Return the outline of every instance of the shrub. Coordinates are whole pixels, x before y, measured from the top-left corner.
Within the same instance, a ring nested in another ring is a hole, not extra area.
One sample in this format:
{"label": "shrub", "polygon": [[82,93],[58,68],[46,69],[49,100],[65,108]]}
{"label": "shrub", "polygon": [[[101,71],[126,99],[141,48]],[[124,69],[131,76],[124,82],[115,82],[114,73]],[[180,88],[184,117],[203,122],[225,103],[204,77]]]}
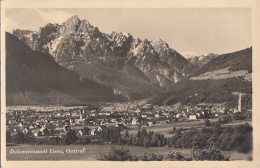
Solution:
{"label": "shrub", "polygon": [[201,150],[196,150],[192,151],[192,156],[193,160],[201,160],[199,161],[203,160],[218,161],[229,161],[230,159],[229,157],[225,157],[225,156],[221,154],[220,150],[203,150],[199,149]]}
{"label": "shrub", "polygon": [[159,154],[161,155],[156,155],[154,152],[150,153],[146,153],[146,151],[142,157],[141,155],[141,160],[144,161],[162,161],[163,159],[163,155]]}
{"label": "shrub", "polygon": [[183,161],[187,159],[183,158],[185,157],[181,155],[180,152],[176,151],[176,152],[171,151],[167,156],[167,160],[168,159],[172,161]]}
{"label": "shrub", "polygon": [[129,152],[131,151],[128,149],[123,149],[123,147],[120,149],[113,146],[112,145],[110,153],[107,155],[101,155],[103,154],[99,155],[96,159],[98,160],[105,161],[136,161],[139,159],[135,156],[132,156]]}

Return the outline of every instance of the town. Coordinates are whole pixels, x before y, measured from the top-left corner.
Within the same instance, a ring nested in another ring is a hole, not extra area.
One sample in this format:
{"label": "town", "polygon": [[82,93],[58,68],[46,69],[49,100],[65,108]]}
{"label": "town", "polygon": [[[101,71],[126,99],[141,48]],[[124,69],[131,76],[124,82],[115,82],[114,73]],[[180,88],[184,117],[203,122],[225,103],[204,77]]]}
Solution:
{"label": "town", "polygon": [[119,127],[121,132],[125,130],[137,130],[144,127],[153,129],[160,125],[165,125],[174,123],[183,122],[211,120],[220,121],[223,123],[227,123],[233,120],[238,120],[248,118],[252,118],[252,110],[245,110],[237,111],[241,107],[227,109],[224,104],[213,104],[201,103],[194,106],[154,106],[150,104],[145,104],[141,105],[137,103],[133,104],[123,104],[125,105],[119,104],[89,105],[80,107],[60,108],[53,110],[47,108],[33,109],[28,108],[27,110],[18,110],[9,108],[6,117],[6,129],[9,133],[11,140],[19,131],[34,138],[55,137],[60,137],[65,134],[69,130],[74,130],[80,139],[89,138],[93,141],[98,140],[101,130],[108,127]]}

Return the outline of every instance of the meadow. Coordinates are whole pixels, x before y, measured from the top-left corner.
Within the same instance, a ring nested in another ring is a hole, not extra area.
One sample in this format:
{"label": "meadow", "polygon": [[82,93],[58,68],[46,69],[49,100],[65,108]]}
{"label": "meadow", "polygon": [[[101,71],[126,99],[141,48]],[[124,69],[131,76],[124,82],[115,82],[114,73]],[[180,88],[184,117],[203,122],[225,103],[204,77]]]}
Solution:
{"label": "meadow", "polygon": [[[164,124],[162,123],[156,124],[151,127],[141,126],[144,127],[145,127],[147,131],[152,131],[159,134],[163,134],[165,137],[169,137],[173,135],[169,133],[173,130],[173,127],[178,128],[188,129],[193,127],[197,128],[198,127],[205,127],[205,121],[203,120],[199,120],[197,121],[182,121]],[[252,119],[247,119],[245,120],[235,120],[230,123],[226,124],[221,124],[221,127],[234,126],[247,123],[251,125],[252,125]],[[129,134],[134,135],[138,132],[138,126],[136,125],[129,127]],[[218,118],[213,118],[215,119],[210,119],[210,123],[213,124],[217,122],[218,120]]]}

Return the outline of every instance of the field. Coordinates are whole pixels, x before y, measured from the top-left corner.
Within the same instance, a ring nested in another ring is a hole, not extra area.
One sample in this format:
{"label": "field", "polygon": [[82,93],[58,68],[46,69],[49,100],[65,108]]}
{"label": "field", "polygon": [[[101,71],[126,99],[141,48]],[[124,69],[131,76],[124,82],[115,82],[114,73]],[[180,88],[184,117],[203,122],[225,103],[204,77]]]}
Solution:
{"label": "field", "polygon": [[[168,124],[162,123],[154,124],[151,128],[149,125],[149,127],[142,125],[142,128],[145,128],[148,132],[151,131],[156,132],[154,133],[162,134],[166,137],[169,137],[173,135],[169,132],[172,131],[173,127],[179,128],[188,129],[192,127],[204,127],[205,125],[205,121],[201,120],[197,120],[199,121],[182,121],[171,123],[166,123]],[[224,127],[231,126],[235,126],[241,124],[250,123],[248,124],[252,125],[252,120],[250,119],[246,119],[248,120],[236,120],[228,124],[223,124],[220,126]],[[125,125],[129,128],[128,131],[130,135],[136,135],[138,131],[139,130],[138,125]],[[96,126],[72,126],[72,129],[84,129],[84,127],[88,127],[92,129],[98,127]],[[213,124],[218,121],[218,118],[213,118],[215,119],[210,119],[211,124]],[[56,128],[56,130],[60,130],[64,128],[62,128]],[[114,123],[113,125],[115,125]],[[107,126],[109,126],[108,124]]]}
{"label": "field", "polygon": [[[173,135],[169,132],[174,128],[172,127],[187,129],[193,127],[204,127],[205,125],[205,121],[201,120],[198,121],[187,121],[177,122],[165,124],[156,124],[152,127],[145,127],[147,131],[152,131],[160,134],[164,134],[165,137],[169,137]],[[252,125],[252,120],[250,119],[246,120],[236,120],[228,124],[224,124],[220,125],[223,127],[229,126],[233,126],[241,124],[250,123],[248,124]],[[129,133],[129,134],[134,135],[138,132],[138,126],[134,125],[136,126],[130,126]],[[210,119],[210,123],[213,124],[218,121],[218,118],[213,118],[215,119]]]}
{"label": "field", "polygon": [[[156,132],[154,133],[162,134],[166,137],[171,137],[170,131],[172,131],[173,127],[178,128],[188,129],[192,127],[204,127],[205,125],[205,121],[201,120],[197,120],[199,121],[182,121],[171,123],[164,124],[162,123],[155,124],[151,127],[143,126],[141,127],[144,128],[149,132],[150,131]],[[220,126],[224,127],[231,126],[235,126],[241,124],[250,123],[248,124],[252,125],[252,119],[248,119],[246,120],[236,120],[228,124],[223,124]],[[131,135],[136,135],[138,131],[139,130],[138,125],[127,125],[128,129],[128,133]],[[94,125],[92,126],[72,126],[72,129],[76,129],[76,130],[80,129],[84,129],[84,127],[87,127],[91,129],[98,127]],[[215,119],[210,119],[210,123],[213,124],[218,121],[218,118],[213,118]],[[56,130],[61,130],[64,128],[56,128]]]}
{"label": "field", "polygon": [[[101,154],[107,155],[110,151],[110,149],[111,149],[109,145],[67,145],[69,146],[61,145],[57,146],[53,145],[21,145],[17,146],[13,146],[7,147],[7,160],[80,160],[93,161],[97,159],[95,158]],[[179,149],[164,147],[154,147],[148,148],[133,146],[123,146],[124,149],[129,149],[131,154],[133,155],[140,156],[147,152],[149,153],[154,152],[155,154],[159,154],[166,155],[171,151],[178,151],[185,157],[191,156],[190,155],[190,149]],[[49,152],[46,154],[10,154],[11,149],[12,150],[18,150],[16,149],[23,150],[41,150],[45,149]],[[231,156],[232,161],[233,160],[240,160],[248,158],[251,154],[239,154],[233,151],[225,151],[222,153],[226,156]],[[66,153],[66,150],[74,150],[76,149],[81,150],[84,148],[84,153]],[[64,154],[59,153],[53,154],[49,153],[51,148],[52,149],[59,150],[64,150]],[[116,146],[120,148],[122,147],[120,146]]]}
{"label": "field", "polygon": [[205,73],[197,77],[191,77],[190,80],[202,80],[211,79],[215,80],[228,78],[237,77],[243,76],[248,81],[252,81],[252,74],[247,72],[249,71],[247,70],[231,71],[229,71],[229,68],[231,67],[226,67],[228,68],[225,68],[217,70],[210,72]]}

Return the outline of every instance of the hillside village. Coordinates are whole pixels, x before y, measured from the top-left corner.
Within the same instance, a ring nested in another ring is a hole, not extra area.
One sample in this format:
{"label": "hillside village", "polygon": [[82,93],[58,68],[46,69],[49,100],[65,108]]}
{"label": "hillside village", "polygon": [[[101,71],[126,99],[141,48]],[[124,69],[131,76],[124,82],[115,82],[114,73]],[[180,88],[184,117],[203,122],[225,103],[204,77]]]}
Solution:
{"label": "hillside village", "polygon": [[200,121],[200,120],[218,118],[222,123],[229,122],[226,120],[235,120],[252,117],[252,110],[248,110],[240,112],[235,108],[227,109],[221,104],[212,104],[200,103],[193,107],[189,106],[181,106],[177,107],[171,106],[153,106],[150,104],[146,104],[142,106],[137,105],[117,106],[109,104],[101,106],[102,105],[90,105],[83,107],[77,108],[54,110],[41,110],[43,111],[29,109],[27,110],[13,110],[9,109],[6,118],[7,116],[6,128],[10,133],[11,138],[15,136],[20,131],[34,138],[55,137],[60,137],[65,134],[69,130],[74,130],[77,134],[78,137],[84,138],[89,138],[93,141],[99,138],[99,135],[102,129],[109,127],[119,127],[121,131],[128,129],[132,126],[138,126],[135,128],[154,127],[159,124],[167,124],[177,122]]}

